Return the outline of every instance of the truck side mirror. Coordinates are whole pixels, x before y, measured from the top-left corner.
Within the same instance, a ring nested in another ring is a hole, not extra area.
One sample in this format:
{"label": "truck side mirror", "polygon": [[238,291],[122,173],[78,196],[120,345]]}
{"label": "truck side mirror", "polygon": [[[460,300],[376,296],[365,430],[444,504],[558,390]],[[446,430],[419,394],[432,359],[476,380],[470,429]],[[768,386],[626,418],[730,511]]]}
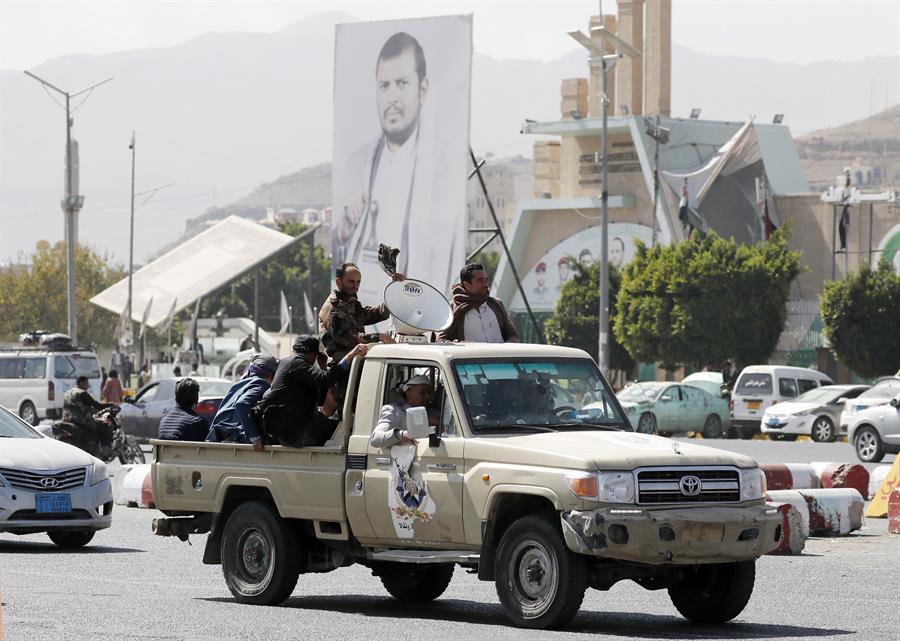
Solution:
{"label": "truck side mirror", "polygon": [[892,399],[891,398],[890,405],[895,408],[897,408],[899,405],[900,407],[900,400],[899,400],[896,398]]}

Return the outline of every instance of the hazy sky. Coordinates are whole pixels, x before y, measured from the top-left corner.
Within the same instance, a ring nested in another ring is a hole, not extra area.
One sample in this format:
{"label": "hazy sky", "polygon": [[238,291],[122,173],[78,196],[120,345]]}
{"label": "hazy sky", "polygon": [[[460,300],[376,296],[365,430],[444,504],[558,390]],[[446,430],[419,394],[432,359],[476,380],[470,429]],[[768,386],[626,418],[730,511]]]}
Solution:
{"label": "hazy sky", "polygon": [[[598,1],[564,1],[424,2],[263,2],[179,1],[131,2],[111,0],[104,2],[0,0],[0,68],[26,69],[63,54],[99,54],[136,48],[170,46],[211,31],[275,31],[314,13],[340,11],[368,20],[457,13],[475,13],[475,50],[494,57],[553,59],[575,48],[565,31],[584,27],[585,15],[597,11]],[[900,54],[900,0],[675,0],[673,11],[673,39],[680,44],[707,53],[805,63],[827,60],[849,60]],[[615,13],[615,0],[602,2],[605,13]]]}

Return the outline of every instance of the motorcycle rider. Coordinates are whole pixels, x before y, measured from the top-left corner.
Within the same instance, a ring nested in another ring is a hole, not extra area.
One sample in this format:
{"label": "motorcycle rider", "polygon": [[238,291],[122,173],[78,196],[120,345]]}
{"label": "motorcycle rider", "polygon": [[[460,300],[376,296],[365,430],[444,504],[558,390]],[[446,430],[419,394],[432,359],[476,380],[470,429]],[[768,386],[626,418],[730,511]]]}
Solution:
{"label": "motorcycle rider", "polygon": [[65,392],[63,403],[62,421],[77,426],[80,437],[79,441],[84,444],[81,448],[91,452],[93,443],[98,444],[102,453],[111,452],[112,432],[105,423],[95,420],[93,414],[109,406],[94,400],[89,391],[89,379],[85,376],[79,376],[76,380],[76,385]]}

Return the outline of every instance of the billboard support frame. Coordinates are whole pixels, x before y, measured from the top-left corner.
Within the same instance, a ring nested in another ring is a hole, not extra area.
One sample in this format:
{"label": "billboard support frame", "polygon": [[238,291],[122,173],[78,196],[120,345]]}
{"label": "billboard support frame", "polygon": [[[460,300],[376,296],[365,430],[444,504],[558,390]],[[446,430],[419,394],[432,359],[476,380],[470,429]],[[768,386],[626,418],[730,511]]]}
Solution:
{"label": "billboard support frame", "polygon": [[495,211],[485,181],[481,172],[481,168],[486,160],[478,161],[471,147],[469,147],[470,157],[474,168],[468,178],[477,177],[495,227],[493,229],[471,230],[477,232],[492,232],[492,235],[467,257],[467,262],[479,253],[491,242],[497,237],[500,241],[506,258],[532,324],[542,344],[546,342],[541,328],[532,310],[517,270]]}

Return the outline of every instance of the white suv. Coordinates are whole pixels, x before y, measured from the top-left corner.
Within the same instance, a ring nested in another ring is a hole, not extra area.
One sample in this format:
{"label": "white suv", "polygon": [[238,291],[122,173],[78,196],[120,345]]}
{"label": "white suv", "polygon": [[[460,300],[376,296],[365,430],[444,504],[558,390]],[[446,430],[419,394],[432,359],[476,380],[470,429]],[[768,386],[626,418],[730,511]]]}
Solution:
{"label": "white suv", "polygon": [[0,404],[14,412],[31,425],[35,425],[42,419],[60,419],[62,414],[63,398],[66,391],[74,385],[78,376],[88,376],[90,393],[95,399],[100,400],[101,368],[97,356],[93,351],[71,349],[59,350],[40,347],[28,347],[0,351]]}
{"label": "white suv", "polygon": [[111,527],[113,497],[106,464],[75,447],[42,435],[10,412],[0,406],[0,533],[27,534],[46,532],[52,541],[61,547],[74,548],[86,545],[98,530]]}

